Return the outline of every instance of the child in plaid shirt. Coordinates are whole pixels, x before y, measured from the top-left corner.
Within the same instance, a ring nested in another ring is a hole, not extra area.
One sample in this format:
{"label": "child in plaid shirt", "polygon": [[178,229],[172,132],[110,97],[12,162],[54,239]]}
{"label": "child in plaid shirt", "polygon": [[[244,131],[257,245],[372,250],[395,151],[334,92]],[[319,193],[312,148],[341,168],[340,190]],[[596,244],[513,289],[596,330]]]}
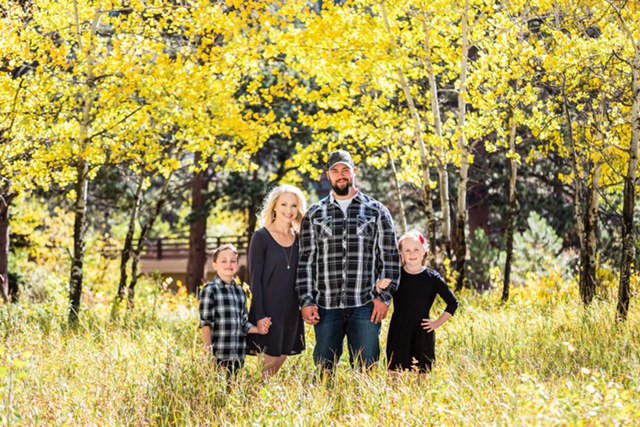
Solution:
{"label": "child in plaid shirt", "polygon": [[260,327],[255,326],[248,321],[248,313],[246,305],[246,296],[243,289],[235,282],[234,277],[238,270],[238,254],[236,248],[232,245],[222,245],[213,251],[213,266],[217,274],[216,278],[204,287],[200,296],[200,326],[205,349],[212,352],[217,364],[231,374],[243,366],[246,352],[246,335],[249,333],[267,335],[270,324],[270,318]]}

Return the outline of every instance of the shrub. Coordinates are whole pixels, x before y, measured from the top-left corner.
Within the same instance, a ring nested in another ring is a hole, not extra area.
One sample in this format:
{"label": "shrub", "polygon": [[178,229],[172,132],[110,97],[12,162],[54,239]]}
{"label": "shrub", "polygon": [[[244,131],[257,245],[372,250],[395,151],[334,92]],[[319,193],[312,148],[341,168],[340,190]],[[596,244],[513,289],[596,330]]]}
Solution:
{"label": "shrub", "polygon": [[498,249],[492,247],[491,243],[488,236],[482,228],[475,229],[474,237],[470,242],[469,246],[470,256],[470,260],[466,264],[467,271],[466,274],[473,288],[479,290],[486,290],[496,285],[492,281],[491,269],[495,267],[498,261],[499,253]]}
{"label": "shrub", "polygon": [[[511,276],[511,283],[515,286],[521,286],[530,284],[534,285],[544,278],[557,277],[568,282],[573,276],[573,271],[577,256],[573,250],[562,250],[562,241],[547,221],[536,212],[531,212],[527,220],[528,229],[523,232],[514,234],[513,257]],[[498,261],[498,265],[503,272],[506,256],[506,252],[501,252]]]}
{"label": "shrub", "polygon": [[[516,287],[529,286],[534,287],[531,291],[521,292],[521,296],[540,298],[542,294],[547,295],[559,292],[569,293],[573,283],[575,264],[578,258],[574,250],[562,250],[562,241],[555,231],[545,219],[535,212],[531,212],[527,220],[528,228],[523,232],[514,234],[513,253],[511,271],[511,285]],[[471,258],[467,265],[467,276],[475,289],[482,290],[501,286],[504,275],[506,252],[493,248],[484,230],[478,228],[469,246]]]}

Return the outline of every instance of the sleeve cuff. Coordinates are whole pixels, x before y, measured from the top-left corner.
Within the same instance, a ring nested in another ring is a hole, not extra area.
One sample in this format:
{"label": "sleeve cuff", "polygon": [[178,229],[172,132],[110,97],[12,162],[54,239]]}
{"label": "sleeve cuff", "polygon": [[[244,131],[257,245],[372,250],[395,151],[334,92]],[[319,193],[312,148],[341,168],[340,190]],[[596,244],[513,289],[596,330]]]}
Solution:
{"label": "sleeve cuff", "polygon": [[386,304],[388,306],[390,306],[392,300],[392,296],[391,298],[390,294],[388,298],[380,298],[382,302]]}
{"label": "sleeve cuff", "polygon": [[300,306],[300,309],[311,306],[315,306],[317,305],[313,300],[313,298],[309,297],[307,297],[303,299]]}
{"label": "sleeve cuff", "polygon": [[256,327],[251,322],[247,322],[245,325],[244,331],[245,335],[247,335],[249,331],[252,327]]}
{"label": "sleeve cuff", "polygon": [[376,290],[373,291],[374,298],[378,299],[384,303],[388,306],[389,306],[392,300],[392,296],[389,292],[385,291],[379,292]]}

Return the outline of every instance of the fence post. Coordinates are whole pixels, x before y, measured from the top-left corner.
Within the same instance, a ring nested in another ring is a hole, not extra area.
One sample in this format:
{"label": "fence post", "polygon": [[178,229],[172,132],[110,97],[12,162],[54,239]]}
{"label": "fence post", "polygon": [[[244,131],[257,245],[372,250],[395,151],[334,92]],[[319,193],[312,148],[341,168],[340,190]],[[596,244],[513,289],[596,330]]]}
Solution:
{"label": "fence post", "polygon": [[157,255],[157,259],[160,260],[162,259],[163,255],[162,238],[158,238],[156,244]]}

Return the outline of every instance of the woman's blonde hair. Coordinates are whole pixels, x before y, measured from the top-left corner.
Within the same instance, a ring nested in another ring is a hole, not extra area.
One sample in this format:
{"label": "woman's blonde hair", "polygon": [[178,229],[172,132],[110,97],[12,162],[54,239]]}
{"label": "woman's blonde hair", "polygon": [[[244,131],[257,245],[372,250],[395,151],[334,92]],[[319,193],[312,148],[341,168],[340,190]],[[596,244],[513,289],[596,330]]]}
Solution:
{"label": "woman's blonde hair", "polygon": [[261,212],[259,217],[263,226],[270,225],[275,219],[275,213],[274,211],[277,200],[283,194],[289,193],[294,195],[298,201],[298,207],[297,205],[298,212],[292,223],[293,227],[296,231],[299,231],[303,216],[306,210],[306,200],[304,195],[301,190],[294,186],[286,184],[273,188],[266,198]]}

